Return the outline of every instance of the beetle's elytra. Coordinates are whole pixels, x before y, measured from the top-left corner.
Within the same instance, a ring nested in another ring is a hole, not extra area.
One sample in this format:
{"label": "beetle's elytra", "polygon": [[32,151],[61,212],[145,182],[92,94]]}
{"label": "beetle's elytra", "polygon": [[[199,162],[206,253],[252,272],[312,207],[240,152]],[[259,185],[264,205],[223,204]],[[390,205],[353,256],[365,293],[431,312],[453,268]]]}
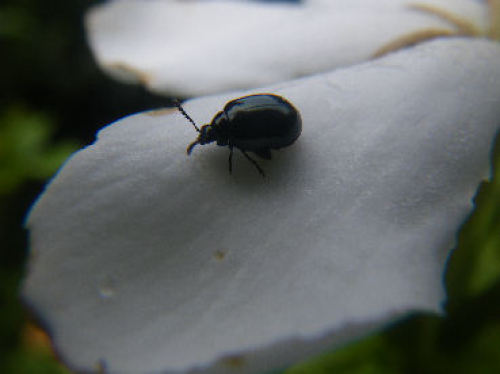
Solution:
{"label": "beetle's elytra", "polygon": [[232,173],[232,162],[233,148],[239,149],[243,154],[257,169],[261,175],[265,176],[264,172],[255,160],[249,156],[247,152],[252,152],[264,159],[271,159],[271,150],[279,149],[290,145],[300,136],[302,127],[300,114],[297,109],[283,97],[271,94],[256,94],[239,98],[228,102],[221,111],[216,114],[210,124],[206,124],[199,128],[178,102],[176,104],[180,112],[192,123],[199,135],[197,139],[188,146],[187,150],[188,156],[197,144],[202,145],[215,142],[220,146],[228,146],[230,150],[229,157],[229,172]]}

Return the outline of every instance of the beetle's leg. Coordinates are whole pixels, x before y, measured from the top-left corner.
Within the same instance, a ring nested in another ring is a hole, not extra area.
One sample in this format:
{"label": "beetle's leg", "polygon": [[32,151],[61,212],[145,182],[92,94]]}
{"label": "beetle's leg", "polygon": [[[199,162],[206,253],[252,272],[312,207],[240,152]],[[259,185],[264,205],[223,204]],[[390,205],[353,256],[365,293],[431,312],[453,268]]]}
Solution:
{"label": "beetle's leg", "polygon": [[252,152],[264,159],[269,160],[272,158],[271,151],[269,148],[263,148],[255,150]]}
{"label": "beetle's leg", "polygon": [[265,173],[255,160],[250,157],[246,152],[240,149],[240,150],[247,159],[256,167],[258,171],[262,176],[263,177],[265,177]]}
{"label": "beetle's leg", "polygon": [[231,144],[229,147],[230,151],[229,158],[229,173],[232,174],[232,161],[233,151],[233,147]]}

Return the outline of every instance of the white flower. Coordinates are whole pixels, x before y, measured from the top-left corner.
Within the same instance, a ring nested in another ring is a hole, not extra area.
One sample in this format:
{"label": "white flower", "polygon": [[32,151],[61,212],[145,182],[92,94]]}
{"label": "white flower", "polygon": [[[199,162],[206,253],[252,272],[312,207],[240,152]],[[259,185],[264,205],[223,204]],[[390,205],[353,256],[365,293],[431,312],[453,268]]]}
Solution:
{"label": "white flower", "polygon": [[110,2],[95,8],[88,14],[86,21],[90,45],[99,64],[113,76],[142,83],[151,90],[163,94],[189,96],[239,89],[253,88],[323,72],[369,59],[376,55],[430,38],[442,35],[486,34],[489,26],[488,9],[484,1],[468,0],[413,1],[409,0],[305,0],[296,4],[232,1],[129,0]]}
{"label": "white flower", "polygon": [[[274,153],[274,160],[260,163],[269,177],[264,181],[246,159],[235,152],[232,177],[227,171],[228,150],[214,145],[198,146],[189,158],[185,147],[198,135],[184,117],[174,109],[131,115],[101,130],[96,143],[75,154],[52,181],[31,211],[28,221],[32,252],[23,295],[47,324],[60,355],[72,368],[88,371],[100,364],[110,373],[167,372],[231,372],[252,373],[286,366],[364,334],[414,310],[440,312],[444,296],[442,275],[449,250],[455,245],[455,233],[472,208],[471,200],[480,181],[488,177],[490,148],[495,133],[499,130],[500,106],[500,45],[479,39],[452,39],[432,42],[353,67],[260,89],[285,96],[301,110],[304,132],[294,145]],[[208,121],[229,100],[245,92],[196,99],[185,104],[186,111],[200,124]]]}

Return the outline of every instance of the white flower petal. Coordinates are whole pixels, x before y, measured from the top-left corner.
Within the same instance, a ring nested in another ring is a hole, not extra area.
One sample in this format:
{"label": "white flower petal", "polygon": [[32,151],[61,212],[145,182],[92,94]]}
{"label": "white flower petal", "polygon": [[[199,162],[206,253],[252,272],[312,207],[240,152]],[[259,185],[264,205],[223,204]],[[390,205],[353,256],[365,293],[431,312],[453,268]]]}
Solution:
{"label": "white flower petal", "polygon": [[[445,20],[408,7],[417,1],[403,0],[350,0],[346,1],[316,0],[303,1],[299,6],[281,3],[210,1],[133,1],[116,1],[94,8],[88,15],[86,21],[89,40],[97,61],[105,70],[117,77],[143,83],[153,91],[166,94],[197,95],[226,90],[255,87],[325,71],[359,62],[371,58],[378,49],[402,35],[424,29],[454,30],[453,26]],[[464,17],[482,28],[486,27],[486,4],[473,0],[442,0],[417,2],[441,7],[453,14]]]}
{"label": "white flower petal", "polygon": [[[485,40],[452,40],[431,42],[360,66],[264,89],[287,96],[302,112],[303,134],[294,145],[274,153],[274,160],[261,162],[269,177],[264,181],[248,161],[235,152],[233,176],[227,174],[227,150],[213,145],[198,146],[188,158],[185,147],[197,136],[189,123],[176,111],[154,112],[129,116],[101,130],[97,142],[72,156],[32,209],[28,222],[32,249],[29,273],[24,285],[24,296],[47,323],[61,356],[76,369],[89,370],[101,360],[111,373],[186,371],[198,368],[204,372],[238,369],[243,374],[282,367],[366,333],[380,325],[412,311],[440,311],[444,296],[442,274],[449,249],[454,245],[456,231],[472,209],[471,200],[480,181],[488,176],[490,147],[500,119],[500,45]],[[232,96],[195,99],[184,107],[199,122],[207,121]]]}

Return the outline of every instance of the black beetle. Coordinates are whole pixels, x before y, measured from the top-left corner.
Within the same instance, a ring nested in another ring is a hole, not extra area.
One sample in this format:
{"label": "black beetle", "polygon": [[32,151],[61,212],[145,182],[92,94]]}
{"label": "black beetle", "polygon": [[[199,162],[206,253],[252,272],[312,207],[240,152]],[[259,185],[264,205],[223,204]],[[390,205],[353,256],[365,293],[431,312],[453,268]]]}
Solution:
{"label": "black beetle", "polygon": [[255,160],[250,157],[247,152],[252,152],[264,159],[271,159],[271,149],[279,149],[292,144],[301,134],[301,118],[297,109],[290,103],[282,97],[272,94],[256,94],[238,98],[227,103],[222,110],[215,115],[210,124],[203,125],[200,129],[182,107],[180,103],[176,102],[179,111],[192,123],[199,135],[197,139],[188,146],[187,151],[188,156],[197,144],[203,145],[216,141],[218,146],[228,146],[230,150],[229,159],[229,173],[232,173],[232,162],[233,148],[239,149],[243,154],[257,169],[261,175],[265,176],[264,172]]}

